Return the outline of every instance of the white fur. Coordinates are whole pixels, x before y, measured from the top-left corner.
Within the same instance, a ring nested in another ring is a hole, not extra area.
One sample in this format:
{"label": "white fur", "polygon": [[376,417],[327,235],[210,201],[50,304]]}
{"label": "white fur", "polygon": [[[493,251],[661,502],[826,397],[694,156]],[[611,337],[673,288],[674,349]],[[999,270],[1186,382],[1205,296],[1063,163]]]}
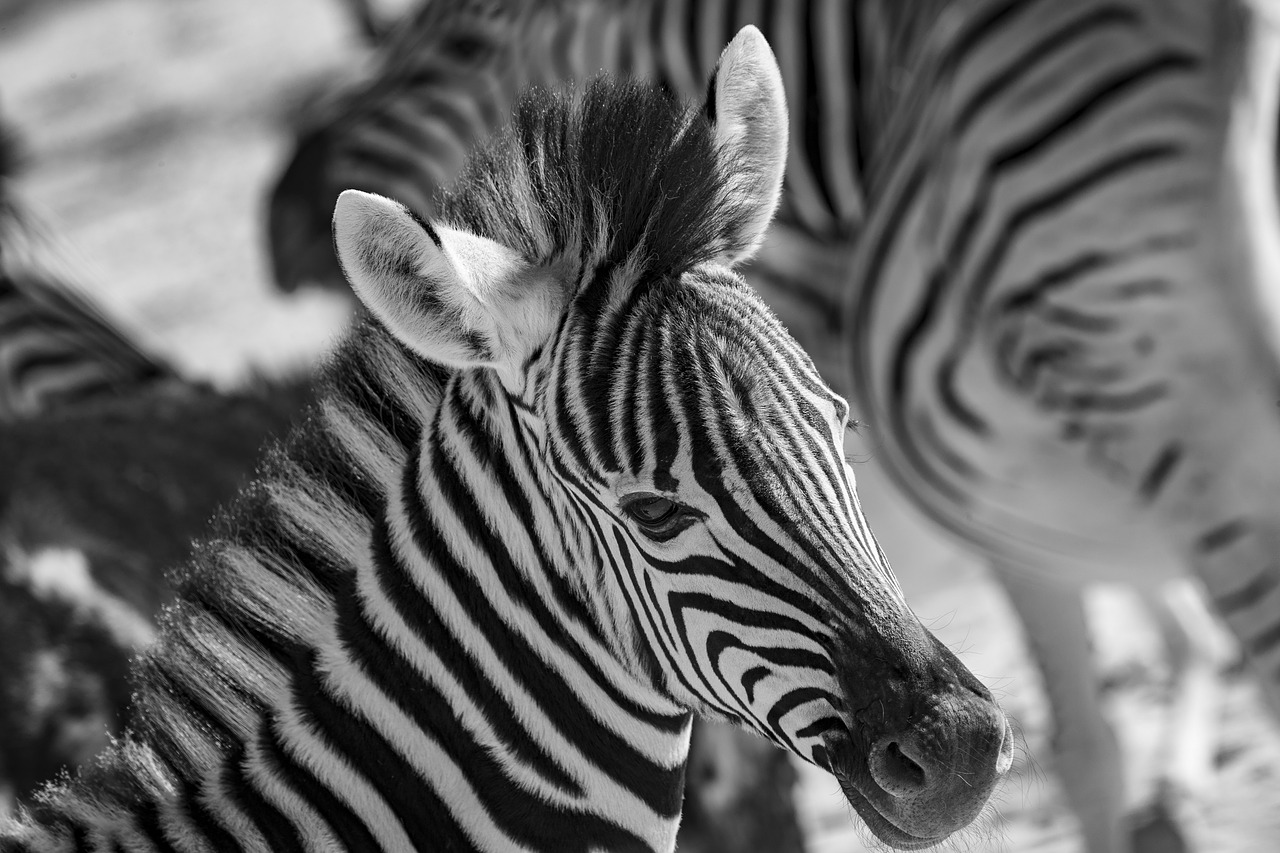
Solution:
{"label": "white fur", "polygon": [[722,156],[730,161],[724,172],[730,181],[729,191],[739,196],[746,207],[755,209],[754,216],[746,225],[729,260],[733,263],[740,263],[752,257],[760,245],[780,201],[788,147],[788,115],[782,77],[775,57],[767,41],[755,26],[744,26],[723,51],[718,61],[714,87],[715,133]]}

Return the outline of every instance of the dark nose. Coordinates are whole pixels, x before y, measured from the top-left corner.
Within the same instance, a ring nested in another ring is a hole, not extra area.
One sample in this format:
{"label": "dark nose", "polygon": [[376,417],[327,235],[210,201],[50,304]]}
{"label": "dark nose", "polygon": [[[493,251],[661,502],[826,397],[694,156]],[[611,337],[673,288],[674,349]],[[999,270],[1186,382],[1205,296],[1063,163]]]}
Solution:
{"label": "dark nose", "polygon": [[[993,704],[985,713],[974,708],[977,703],[951,700],[944,705],[954,704],[967,707],[939,708],[936,713],[903,731],[883,736],[873,743],[868,756],[868,769],[874,781],[885,793],[898,800],[913,800],[921,798],[946,800],[963,795],[973,788],[988,788],[1008,771],[1012,763],[1013,736],[1008,721]],[[948,716],[968,718],[969,725],[960,727],[949,739],[938,730],[937,721]]]}

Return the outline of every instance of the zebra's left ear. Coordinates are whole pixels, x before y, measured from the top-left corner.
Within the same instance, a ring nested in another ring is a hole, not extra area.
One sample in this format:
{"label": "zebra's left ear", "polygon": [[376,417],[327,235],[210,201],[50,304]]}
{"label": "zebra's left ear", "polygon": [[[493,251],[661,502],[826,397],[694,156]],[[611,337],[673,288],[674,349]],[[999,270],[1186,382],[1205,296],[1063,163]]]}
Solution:
{"label": "zebra's left ear", "polygon": [[755,255],[780,200],[788,146],[788,116],[782,78],[776,59],[767,41],[757,28],[749,25],[742,28],[722,52],[709,81],[705,112],[714,129],[723,174],[729,183],[728,191],[739,213],[733,217],[727,237],[729,261],[736,264]]}
{"label": "zebra's left ear", "polygon": [[546,340],[564,307],[552,280],[533,269],[517,253],[489,239],[454,229],[429,224],[395,201],[368,193],[348,189],[338,197],[333,222],[335,249],[344,272],[357,296],[397,339],[431,361],[454,367],[492,367],[501,371],[521,369],[525,358]]}

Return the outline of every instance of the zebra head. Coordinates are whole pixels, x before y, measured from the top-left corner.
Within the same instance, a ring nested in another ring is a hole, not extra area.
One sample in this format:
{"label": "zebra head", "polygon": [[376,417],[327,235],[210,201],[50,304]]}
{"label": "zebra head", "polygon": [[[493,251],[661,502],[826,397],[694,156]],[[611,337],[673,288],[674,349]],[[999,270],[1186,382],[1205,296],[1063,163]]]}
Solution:
{"label": "zebra head", "polygon": [[513,521],[557,528],[555,535],[506,529],[513,561],[551,566],[560,583],[528,585],[567,600],[565,619],[585,613],[621,671],[652,692],[651,704],[740,724],[836,774],[852,804],[880,839],[905,850],[934,844],[975,818],[1008,765],[1012,742],[1006,720],[986,688],[920,624],[908,607],[863,517],[842,449],[849,408],[822,380],[807,356],[731,266],[753,255],[777,206],[786,154],[787,120],[779,70],[763,36],[747,27],[725,48],[700,109],[686,109],[646,87],[596,81],[578,99],[535,93],[522,99],[509,130],[475,154],[431,223],[386,198],[349,190],[338,200],[333,227],[338,255],[357,295],[399,342],[429,361],[455,369],[444,395],[484,409],[485,439],[503,447],[479,453],[475,434],[456,453],[475,456],[478,476],[497,481],[483,460],[499,453],[519,456],[506,488],[521,491]]}

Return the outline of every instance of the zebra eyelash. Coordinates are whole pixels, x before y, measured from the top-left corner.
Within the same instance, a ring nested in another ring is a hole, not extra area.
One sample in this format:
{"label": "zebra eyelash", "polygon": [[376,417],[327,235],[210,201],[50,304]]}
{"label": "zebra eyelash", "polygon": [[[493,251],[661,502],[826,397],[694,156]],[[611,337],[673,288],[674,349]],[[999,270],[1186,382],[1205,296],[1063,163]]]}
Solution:
{"label": "zebra eyelash", "polygon": [[[851,452],[846,449],[843,453],[844,461],[848,464],[864,464],[871,461],[872,457],[872,453],[855,453]],[[845,428],[846,438],[851,434],[860,437],[865,437],[863,429],[865,423],[855,418],[851,418]]]}

